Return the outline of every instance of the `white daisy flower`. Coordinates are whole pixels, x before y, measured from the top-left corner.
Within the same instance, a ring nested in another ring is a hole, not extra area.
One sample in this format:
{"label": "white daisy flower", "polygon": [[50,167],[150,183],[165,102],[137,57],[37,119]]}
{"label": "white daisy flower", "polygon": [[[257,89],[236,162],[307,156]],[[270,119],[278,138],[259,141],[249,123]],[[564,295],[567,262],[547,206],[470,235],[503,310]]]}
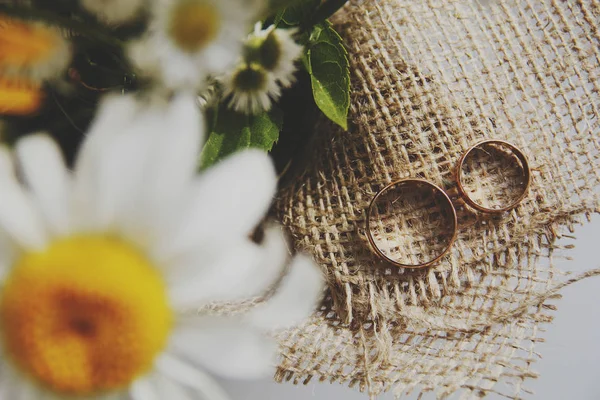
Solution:
{"label": "white daisy flower", "polygon": [[0,399],[21,400],[43,399],[132,400],[226,398],[225,394],[202,369],[228,377],[253,378],[271,372],[276,344],[262,332],[275,327],[286,327],[308,316],[321,292],[322,276],[311,261],[300,255],[292,262],[290,273],[270,299],[238,317],[209,317],[197,311],[216,301],[233,301],[264,293],[278,277],[289,254],[278,228],[268,228],[262,245],[254,244],[248,237],[265,213],[274,194],[277,179],[267,155],[253,150],[237,154],[196,178],[195,171],[201,138],[202,123],[194,95],[179,95],[168,105],[153,104],[144,108],[130,97],[117,97],[105,101],[83,144],[73,174],[67,170],[56,144],[45,135],[34,135],[17,142],[16,153],[24,185],[15,178],[10,151],[0,147]]}
{"label": "white daisy flower", "polygon": [[208,75],[221,73],[231,67],[241,54],[243,40],[264,8],[263,0],[154,0],[154,18],[146,36],[130,45],[128,53],[135,66],[143,73],[150,75],[158,75],[166,86],[172,89],[203,86]]}
{"label": "white daisy flower", "polygon": [[131,21],[139,15],[143,8],[146,2],[145,0],[81,0],[82,7],[89,12],[96,15],[100,20],[106,23],[116,25],[122,24]]}
{"label": "white daisy flower", "polygon": [[254,63],[249,64],[243,63],[239,67],[219,80],[223,85],[225,98],[231,96],[229,106],[239,112],[247,114],[257,114],[263,111],[268,111],[271,107],[273,101],[278,99],[281,95],[281,90],[275,79],[273,74],[265,70],[260,64]]}
{"label": "white daisy flower", "polygon": [[263,68],[272,73],[275,79],[284,87],[290,87],[295,80],[296,62],[301,56],[304,48],[296,42],[292,36],[296,33],[296,29],[277,29],[272,25],[266,29],[262,30],[260,23],[256,23],[254,33],[249,36],[246,45],[246,56],[248,61],[257,62],[261,64]]}

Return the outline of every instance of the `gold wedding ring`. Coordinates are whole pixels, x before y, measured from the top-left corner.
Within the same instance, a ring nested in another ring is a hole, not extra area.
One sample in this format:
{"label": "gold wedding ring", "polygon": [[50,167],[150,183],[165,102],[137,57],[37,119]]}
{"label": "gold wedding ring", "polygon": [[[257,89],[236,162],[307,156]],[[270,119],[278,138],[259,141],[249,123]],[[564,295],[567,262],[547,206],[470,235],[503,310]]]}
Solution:
{"label": "gold wedding ring", "polygon": [[[449,252],[458,235],[458,222],[456,210],[448,194],[440,187],[426,180],[414,178],[396,180],[387,185],[376,193],[370,203],[366,213],[366,230],[367,238],[371,247],[378,257],[390,264],[401,268],[418,269],[427,267],[436,263]],[[443,247],[432,259],[416,264],[403,263],[393,259],[378,246],[371,230],[372,223],[371,218],[380,199],[394,189],[410,187],[412,185],[423,185],[431,190],[440,200],[446,214],[450,216],[450,234]],[[521,150],[511,143],[501,140],[486,140],[476,144],[468,149],[461,157],[456,167],[455,174],[458,192],[468,205],[483,213],[498,214],[514,209],[526,197],[531,182],[531,172],[527,158]],[[483,206],[470,196],[464,185],[463,176],[463,168],[468,157],[478,150],[482,150],[485,145],[490,145],[507,149],[519,162],[523,172],[522,191],[509,204],[493,208]]]}

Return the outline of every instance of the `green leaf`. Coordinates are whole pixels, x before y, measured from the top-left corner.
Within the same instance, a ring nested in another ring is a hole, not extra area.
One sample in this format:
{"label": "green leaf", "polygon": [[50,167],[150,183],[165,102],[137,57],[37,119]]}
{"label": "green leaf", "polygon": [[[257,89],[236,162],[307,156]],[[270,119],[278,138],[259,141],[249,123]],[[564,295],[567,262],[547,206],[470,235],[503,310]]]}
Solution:
{"label": "green leaf", "polygon": [[275,25],[277,27],[281,24],[285,11],[285,9],[282,10],[276,13],[273,19],[273,25]]}
{"label": "green leaf", "polygon": [[277,108],[273,108],[268,112],[253,116],[242,114],[229,109],[224,104],[215,109],[211,109],[207,113],[210,133],[201,155],[200,167],[204,169],[218,162],[227,156],[244,149],[255,148],[270,151],[278,139],[283,123],[283,116],[281,110]]}
{"label": "green leaf", "polygon": [[313,15],[312,20],[313,24],[317,24],[322,22],[328,19],[346,4],[349,0],[324,0],[320,5]]}
{"label": "green leaf", "polygon": [[348,55],[341,38],[328,22],[315,26],[311,35],[311,40],[309,56],[309,63],[313,93],[316,104],[327,117],[344,129],[348,130],[348,114],[350,103],[350,73]]}
{"label": "green leaf", "polygon": [[278,13],[275,18],[275,26],[283,25],[291,27],[304,24],[310,21],[313,15],[321,3],[321,0],[302,0],[294,3]]}
{"label": "green leaf", "polygon": [[276,26],[280,24],[285,13],[287,8],[293,7],[310,0],[269,0],[268,7],[269,12],[273,17],[273,21],[272,23]]}

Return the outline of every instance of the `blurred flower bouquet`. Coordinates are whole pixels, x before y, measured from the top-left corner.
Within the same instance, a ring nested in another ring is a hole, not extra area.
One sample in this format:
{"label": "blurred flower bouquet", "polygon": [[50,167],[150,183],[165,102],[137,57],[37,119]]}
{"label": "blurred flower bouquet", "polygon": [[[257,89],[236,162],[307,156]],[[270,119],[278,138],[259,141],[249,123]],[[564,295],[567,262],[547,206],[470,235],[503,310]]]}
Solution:
{"label": "blurred flower bouquet", "polygon": [[0,149],[0,315],[0,397],[21,400],[42,398],[121,399],[224,399],[226,395],[203,370],[230,377],[251,378],[271,373],[277,348],[267,332],[299,323],[312,312],[322,294],[323,279],[317,267],[304,254],[291,258],[280,228],[263,221],[277,186],[277,175],[267,152],[310,109],[319,110],[345,129],[349,105],[349,70],[346,49],[327,19],[346,2],[339,0],[73,0],[51,1],[0,1],[0,131],[3,145]]}
{"label": "blurred flower bouquet", "polygon": [[[4,121],[4,140],[12,142],[25,133],[40,130],[50,132],[61,144],[69,159],[73,158],[79,141],[96,112],[98,98],[106,92],[133,92],[166,98],[178,91],[194,92],[207,118],[207,136],[200,163],[206,167],[239,150],[250,147],[270,151],[278,140],[287,120],[292,121],[315,105],[328,117],[343,128],[347,128],[350,80],[347,53],[341,40],[327,19],[344,4],[346,0],[241,0],[211,1],[140,0],[68,1],[50,2],[41,0],[28,3],[0,4],[0,111]],[[308,88],[312,95],[304,95]]]}

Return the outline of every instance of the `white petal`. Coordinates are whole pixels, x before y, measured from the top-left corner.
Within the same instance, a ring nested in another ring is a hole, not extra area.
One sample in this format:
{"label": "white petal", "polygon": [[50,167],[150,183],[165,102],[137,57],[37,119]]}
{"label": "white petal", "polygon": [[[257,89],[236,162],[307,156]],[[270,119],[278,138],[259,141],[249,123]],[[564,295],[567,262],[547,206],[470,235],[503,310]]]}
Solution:
{"label": "white petal", "polygon": [[155,388],[152,379],[152,375],[148,375],[135,381],[130,388],[130,395],[133,400],[162,400]]}
{"label": "white petal", "polygon": [[159,395],[159,398],[163,399],[176,400],[199,400],[196,398],[192,398],[182,385],[170,379],[164,375],[160,374],[156,374],[156,380],[155,385]]}
{"label": "white petal", "polygon": [[[170,44],[162,48],[160,56],[160,65],[162,74],[162,78],[166,87],[180,89],[186,87],[203,87],[205,84],[204,79],[208,73],[205,69],[205,66],[195,62],[187,53],[183,53],[174,48]],[[160,39],[155,41],[159,43]]]}
{"label": "white petal", "polygon": [[8,235],[2,230],[0,230],[0,282],[3,282],[13,263],[13,262],[17,256],[17,251],[14,246]]}
{"label": "white petal", "polygon": [[202,266],[208,260],[201,256],[188,261],[185,266],[177,267],[177,281],[169,288],[171,303],[175,309],[182,310],[197,308],[211,301],[224,301],[230,299],[232,294],[238,286],[243,277],[250,275],[250,271],[258,273],[258,266],[261,259],[261,252],[259,247],[247,240],[228,249],[224,248],[221,256],[207,267]]}
{"label": "white petal", "polygon": [[[216,248],[211,252],[207,250],[198,252],[183,265],[175,267],[172,271],[166,271],[168,281],[173,284],[170,287],[172,305],[177,309],[197,308],[209,302],[222,301],[233,301],[261,295],[280,278],[284,270],[289,251],[280,227],[273,226],[266,229],[263,244],[259,246],[247,240],[242,242],[238,245],[233,245],[229,242],[225,242],[226,247]],[[221,256],[211,259],[211,255],[215,252]]]}
{"label": "white petal", "polygon": [[160,60],[158,56],[158,52],[154,50],[156,42],[154,35],[143,35],[141,38],[129,40],[125,50],[130,62],[140,75],[151,76],[155,76],[159,74],[160,70],[159,66]]}
{"label": "white petal", "polygon": [[[102,193],[103,188],[98,187],[100,165],[110,162],[108,153],[115,139],[119,137],[130,128],[132,121],[138,116],[140,107],[133,95],[121,96],[112,95],[104,98],[95,118],[79,150],[75,166],[73,193],[73,218],[72,222],[77,224],[77,230],[92,230],[96,221],[94,216],[97,203],[97,193]],[[133,159],[138,153],[130,155]]]}
{"label": "white petal", "polygon": [[51,233],[55,235],[67,235],[69,231],[69,176],[60,150],[54,141],[46,135],[39,134],[21,139],[17,144],[16,149],[26,180],[39,207]]}
{"label": "white petal", "polygon": [[19,246],[29,249],[40,249],[44,247],[47,239],[44,227],[39,214],[31,199],[17,182],[12,172],[13,170],[12,162],[9,151],[5,148],[0,148],[0,227],[8,233],[15,242]]}
{"label": "white petal", "polygon": [[0,365],[0,400],[13,400],[12,393],[13,386],[19,383],[19,381],[14,379],[11,375],[4,361]]}
{"label": "white petal", "polygon": [[15,180],[15,173],[14,164],[12,159],[10,150],[6,147],[0,144],[0,184],[7,182],[13,183]]}
{"label": "white petal", "polygon": [[129,22],[138,15],[142,8],[145,4],[145,0],[107,0],[100,1],[94,0],[81,0],[81,6],[91,13],[95,14],[99,20],[110,25],[118,25]]}
{"label": "white petal", "polygon": [[158,257],[162,259],[172,257],[194,248],[208,238],[234,238],[248,235],[265,215],[274,196],[277,180],[271,160],[264,152],[256,150],[247,150],[232,156],[202,174],[189,196],[190,202],[188,207],[184,207],[176,228],[165,235],[158,250]]}
{"label": "white petal", "polygon": [[20,379],[18,385],[16,384],[13,385],[13,395],[11,400],[36,400],[40,399],[41,395],[41,391],[32,384],[24,379]]}
{"label": "white petal", "polygon": [[106,142],[110,142],[113,138],[123,132],[134,119],[139,111],[140,106],[133,95],[110,95],[103,98],[96,115],[89,129],[78,153],[76,169],[87,168],[88,163],[92,161],[97,157],[99,148],[103,147]]}
{"label": "white petal", "polygon": [[[175,97],[169,105],[163,123],[165,130],[161,132],[156,143],[156,165],[154,177],[164,181],[168,184],[167,180],[172,179],[174,174],[178,180],[182,176],[188,177],[191,172],[195,172],[198,161],[199,150],[204,137],[204,121],[196,100],[196,96],[190,92],[184,92]],[[175,167],[176,173],[164,172],[166,168]]]}
{"label": "white petal", "polygon": [[291,264],[290,271],[273,297],[266,302],[251,310],[247,316],[253,325],[266,330],[291,327],[301,322],[313,313],[318,301],[323,297],[324,281],[322,273],[312,260],[304,255],[298,255]]}
{"label": "white petal", "polygon": [[262,247],[262,255],[260,263],[254,268],[246,270],[244,274],[238,274],[237,284],[229,295],[230,300],[247,298],[261,295],[275,283],[282,275],[285,269],[289,253],[287,242],[280,226],[270,226],[265,229]]}
{"label": "white petal", "polygon": [[164,375],[182,384],[194,389],[203,398],[209,400],[229,400],[228,396],[225,392],[214,379],[200,370],[191,366],[190,365],[174,356],[167,354],[162,354],[157,361],[157,369]]}
{"label": "white petal", "polygon": [[172,102],[160,104],[154,103],[138,111],[134,119],[119,128],[119,135],[97,141],[98,154],[93,154],[93,145],[89,149],[89,172],[81,174],[77,171],[76,190],[76,208],[83,230],[101,230],[112,229],[144,246],[148,246],[158,238],[154,235],[178,215],[178,201],[185,196],[184,190],[190,183],[195,171],[203,127],[202,119],[193,94],[179,94]]}
{"label": "white petal", "polygon": [[[120,392],[113,392],[115,393],[110,393],[94,395],[80,400],[129,400],[129,398],[128,393]],[[49,400],[64,400],[64,397],[58,397],[61,395],[53,395],[51,399],[46,399]]]}
{"label": "white petal", "polygon": [[95,164],[89,174],[81,175],[77,172],[75,187],[75,200],[76,222],[80,224],[79,230],[104,230],[115,228],[115,224],[125,222],[118,217],[126,215],[136,201],[133,196],[140,191],[144,180],[144,171],[152,143],[144,129],[153,125],[159,117],[153,117],[148,115],[139,120],[135,128],[124,133],[105,145],[102,156]]}
{"label": "white petal", "polygon": [[153,224],[161,228],[178,216],[175,212],[185,194],[184,190],[188,188],[196,171],[204,129],[203,117],[197,104],[196,97],[193,93],[181,93],[170,103],[164,117],[152,143],[152,153],[146,166],[145,175],[145,180],[142,187],[137,208],[142,217],[149,216],[154,220]]}
{"label": "white petal", "polygon": [[22,374],[16,372],[13,367],[5,361],[1,364],[0,377],[0,400],[48,400],[48,395],[50,392],[33,384],[30,380],[24,378]]}
{"label": "white petal", "polygon": [[197,318],[193,320],[181,321],[172,334],[169,353],[191,362],[197,367],[204,367],[223,377],[243,379],[256,379],[265,377],[274,372],[274,363],[277,346],[275,342],[251,327],[221,318]]}
{"label": "white petal", "polygon": [[12,388],[9,383],[5,384],[0,384],[0,400],[13,400],[12,394],[10,392]]}
{"label": "white petal", "polygon": [[6,358],[6,354],[2,354],[2,359],[3,361],[1,365],[0,376],[0,400],[14,400],[17,393],[22,385],[27,385],[28,383],[21,375],[16,373],[12,366],[8,363]]}

